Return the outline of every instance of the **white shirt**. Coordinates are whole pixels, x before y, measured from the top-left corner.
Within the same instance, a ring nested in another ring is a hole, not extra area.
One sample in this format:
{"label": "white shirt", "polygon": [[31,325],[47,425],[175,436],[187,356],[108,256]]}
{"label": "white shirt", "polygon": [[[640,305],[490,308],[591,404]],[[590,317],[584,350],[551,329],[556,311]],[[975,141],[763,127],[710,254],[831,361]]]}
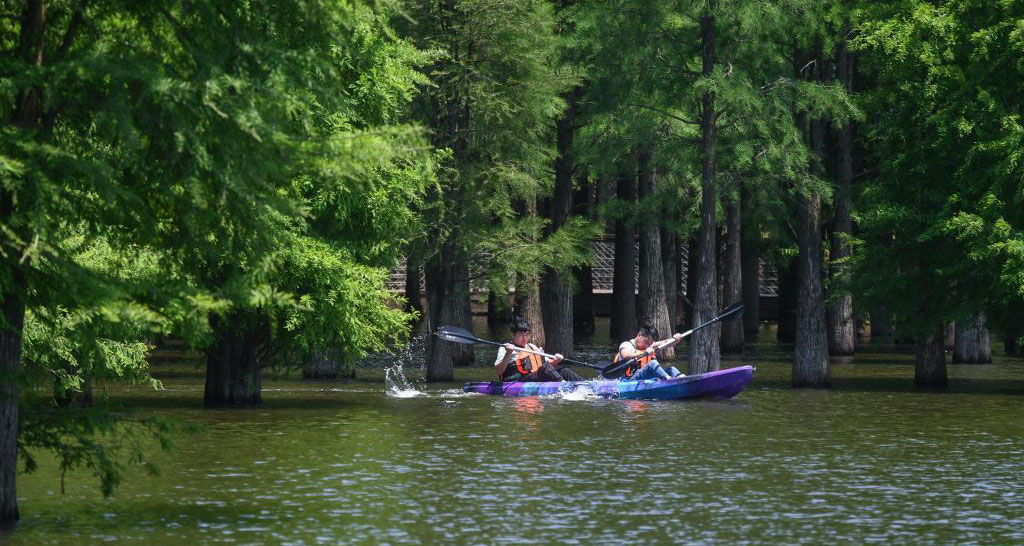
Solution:
{"label": "white shirt", "polygon": [[[496,367],[501,363],[504,357],[507,349],[503,346],[498,349],[497,357],[494,363]],[[543,349],[532,344],[533,343],[529,343],[526,347],[528,349],[539,352],[543,352]],[[514,361],[519,351],[513,351],[512,357],[510,360],[510,362]]]}

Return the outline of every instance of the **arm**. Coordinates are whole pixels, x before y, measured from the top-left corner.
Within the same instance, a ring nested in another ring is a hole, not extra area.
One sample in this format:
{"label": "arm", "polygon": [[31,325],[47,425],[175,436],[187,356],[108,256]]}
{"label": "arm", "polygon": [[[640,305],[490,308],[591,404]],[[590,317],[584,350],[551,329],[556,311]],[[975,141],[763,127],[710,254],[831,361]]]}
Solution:
{"label": "arm", "polygon": [[676,344],[683,339],[684,336],[680,333],[675,333],[672,337],[664,339],[653,344],[653,347],[657,350],[670,347]]}
{"label": "arm", "polygon": [[499,348],[497,357],[495,363],[495,367],[499,377],[502,377],[505,372],[508,365],[510,363],[515,346],[511,343],[507,343]]}
{"label": "arm", "polygon": [[636,349],[635,345],[627,341],[620,345],[619,352],[620,360],[642,357],[653,352],[652,348],[642,351]]}
{"label": "arm", "polygon": [[[564,358],[563,354],[557,353],[553,355],[553,358],[549,358],[545,357],[545,361],[553,365],[553,366],[557,366],[561,363]],[[529,349],[541,353],[545,352],[542,348],[532,344],[530,344],[526,347]]]}

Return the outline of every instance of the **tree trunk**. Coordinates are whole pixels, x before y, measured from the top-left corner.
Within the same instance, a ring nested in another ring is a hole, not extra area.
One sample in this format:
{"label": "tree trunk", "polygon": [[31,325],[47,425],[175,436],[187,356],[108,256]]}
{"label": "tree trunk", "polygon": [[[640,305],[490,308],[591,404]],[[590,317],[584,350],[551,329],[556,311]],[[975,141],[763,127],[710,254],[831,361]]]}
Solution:
{"label": "tree trunk", "polygon": [[[615,220],[615,245],[612,304],[610,327],[612,339],[617,343],[634,336],[638,328],[636,313],[636,282],[635,273],[636,263],[635,228],[627,218],[620,218]],[[617,197],[627,204],[635,203],[637,190],[635,171],[628,174],[619,174],[617,186]]]}
{"label": "tree trunk", "polygon": [[[576,283],[576,289],[573,295],[573,324],[575,333],[582,335],[592,334],[595,330],[595,320],[593,290],[593,269],[589,264],[584,266],[574,267],[572,272]],[[595,222],[596,196],[595,185],[591,181],[585,169],[577,177],[577,188],[573,196],[573,214],[587,219]]]}
{"label": "tree trunk", "polygon": [[[472,330],[471,320],[467,320],[469,305],[468,282],[468,266],[457,250],[456,242],[458,235],[454,233],[451,238],[443,243],[439,254],[431,258],[426,269],[428,308],[430,319],[429,329],[433,331],[442,326],[451,325]],[[453,381],[453,367],[472,362],[472,346],[445,342],[431,335],[426,364],[425,375],[427,381]]]}
{"label": "tree trunk", "polygon": [[[12,523],[19,518],[17,502],[16,480],[18,455],[17,451],[20,390],[18,386],[18,379],[21,373],[21,356],[25,306],[18,288],[22,283],[17,282],[14,291],[2,293],[3,321],[0,325],[0,526]],[[20,276],[15,268],[15,276]]]}
{"label": "tree trunk", "polygon": [[[851,199],[853,172],[853,123],[846,123],[838,131],[838,149],[839,157],[837,179],[835,186],[835,210],[831,244],[830,273],[833,280],[832,286],[839,286],[843,293],[834,299],[829,309],[829,349],[831,354],[840,355],[849,355],[855,352],[855,331],[852,296],[845,288],[840,286],[849,276],[849,265],[845,262],[852,254],[852,248],[848,239],[852,232]],[[848,92],[852,92],[852,78],[851,61],[845,38],[847,31],[839,46],[837,68],[841,82]]]}
{"label": "tree trunk", "polygon": [[[796,324],[795,355],[792,371],[792,383],[794,387],[825,387],[830,385],[830,372],[825,315],[825,305],[821,279],[822,266],[821,203],[820,195],[812,190],[806,194],[801,193],[798,198],[799,225],[798,230],[798,294]],[[815,119],[811,121],[810,134],[812,153],[812,171],[819,177],[823,176],[824,121]],[[821,59],[819,54],[815,72],[820,71]],[[804,114],[797,117],[802,128]]]}
{"label": "tree trunk", "polygon": [[[555,179],[554,194],[549,203],[548,217],[551,221],[546,231],[549,235],[564,226],[571,212],[573,191],[573,177],[576,166],[573,148],[579,100],[583,92],[583,86],[576,86],[565,96],[567,107],[562,116],[556,123],[556,144],[558,154],[554,161]],[[569,354],[573,349],[573,293],[570,279],[558,275],[551,267],[545,269],[541,285],[544,326],[549,350]]]}
{"label": "tree trunk", "polygon": [[[723,307],[742,300],[742,289],[743,285],[741,261],[741,205],[737,191],[735,196],[729,198],[726,204],[726,220],[725,247],[723,269],[724,282],[723,287]],[[743,320],[725,320],[722,325],[721,352],[726,353],[738,353],[743,351],[744,339],[744,325]]]}
{"label": "tree trunk", "polygon": [[777,340],[781,342],[794,342],[796,337],[796,327],[797,303],[799,295],[798,286],[798,263],[796,259],[782,257],[780,261],[780,268],[778,274],[778,319]]}
{"label": "tree trunk", "polygon": [[[27,283],[20,265],[10,260],[10,256],[2,255],[3,266],[6,270],[8,283],[0,294],[3,316],[0,322],[0,526],[8,526],[19,519],[16,484],[18,453],[18,435],[21,363],[25,307],[23,296],[27,293]],[[46,6],[42,0],[26,0],[20,20],[18,55],[26,66],[42,67],[46,21]],[[19,90],[11,122],[17,127],[33,130],[40,128],[42,87],[34,86]],[[17,205],[13,190],[0,184],[0,225],[7,227]]]}
{"label": "tree trunk", "polygon": [[269,338],[269,329],[264,326],[255,326],[262,320],[240,313],[236,313],[227,318],[213,317],[210,323],[215,336],[215,342],[206,350],[207,368],[204,397],[204,406],[209,408],[232,406],[256,406],[261,404],[261,382],[260,363],[258,358],[260,345]]}
{"label": "tree trunk", "polygon": [[992,354],[988,330],[986,324],[986,316],[984,311],[979,311],[969,320],[956,321],[952,363],[992,363]]}
{"label": "tree trunk", "polygon": [[422,305],[422,295],[420,287],[420,282],[422,274],[422,268],[418,263],[414,263],[412,257],[408,257],[406,264],[405,299],[406,299],[405,308],[407,312],[415,312],[417,316],[410,325],[414,331],[425,319],[424,312]]}
{"label": "tree trunk", "polygon": [[[756,336],[759,328],[760,280],[760,242],[757,227],[752,225],[742,226],[741,240],[742,296],[745,308],[743,314],[743,326],[745,333]],[[748,211],[743,217],[749,219],[753,216],[748,212],[753,209],[752,195],[745,187],[742,192],[741,204],[742,210]]]}
{"label": "tree trunk", "polygon": [[[639,261],[639,323],[649,323],[655,326],[662,337],[666,337],[672,329],[666,296],[661,249],[661,237],[660,230],[654,218],[648,217],[642,222],[640,230]],[[638,156],[639,196],[641,200],[654,196],[657,190],[657,173],[653,163],[653,147],[645,147]],[[660,358],[667,361],[675,360],[674,346],[660,351]]]}
{"label": "tree trunk", "polygon": [[[717,272],[716,208],[717,196],[715,165],[716,124],[715,97],[714,92],[705,92],[702,98],[701,125],[702,145],[701,222],[699,237],[699,267],[697,273],[697,292],[692,300],[695,304],[693,323],[697,325],[713,318],[719,311]],[[688,374],[696,374],[717,370],[720,366],[719,325],[715,324],[692,334],[689,355]],[[702,74],[710,79],[715,63],[715,22],[710,4],[700,16],[700,31],[702,55]]]}
{"label": "tree trunk", "polygon": [[540,292],[540,284],[536,278],[522,276],[517,279],[516,293],[517,297],[517,314],[530,323],[532,329],[531,342],[540,347],[547,347],[547,337],[542,318],[542,310]]}
{"label": "tree trunk", "polygon": [[927,336],[922,340],[918,337],[919,341],[915,345],[915,386],[923,388],[945,388],[948,382],[947,372],[942,345],[943,327],[939,326],[934,329],[932,334]]}

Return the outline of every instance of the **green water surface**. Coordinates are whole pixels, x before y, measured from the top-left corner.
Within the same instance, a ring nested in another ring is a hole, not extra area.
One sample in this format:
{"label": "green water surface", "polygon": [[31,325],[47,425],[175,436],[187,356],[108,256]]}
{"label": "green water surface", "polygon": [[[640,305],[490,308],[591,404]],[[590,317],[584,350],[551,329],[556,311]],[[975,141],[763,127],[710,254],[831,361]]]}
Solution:
{"label": "green water surface", "polygon": [[[478,544],[767,543],[790,544],[859,543],[1024,544],[1024,361],[998,356],[995,365],[950,366],[951,388],[945,392],[919,392],[912,387],[912,355],[889,347],[868,348],[855,358],[833,361],[834,389],[797,391],[788,387],[791,353],[767,332],[744,355],[726,357],[723,367],[750,363],[758,367],[748,390],[729,401],[647,402],[555,397],[512,399],[460,393],[461,381],[489,379],[492,372],[486,365],[456,370],[457,384],[416,385],[402,397],[387,394],[381,365],[359,370],[359,379],[348,382],[306,382],[284,378],[265,382],[263,408],[246,410],[202,410],[202,369],[186,363],[157,364],[167,390],[112,389],[114,400],[202,425],[200,433],[178,437],[172,453],[155,453],[159,476],[133,471],[111,499],[104,499],[87,471],[69,475],[63,495],[53,462],[44,461],[38,473],[19,476],[20,524],[0,538],[10,545],[157,544]],[[597,359],[612,345],[599,338],[577,349]],[[489,348],[478,348],[480,363],[494,358]]]}

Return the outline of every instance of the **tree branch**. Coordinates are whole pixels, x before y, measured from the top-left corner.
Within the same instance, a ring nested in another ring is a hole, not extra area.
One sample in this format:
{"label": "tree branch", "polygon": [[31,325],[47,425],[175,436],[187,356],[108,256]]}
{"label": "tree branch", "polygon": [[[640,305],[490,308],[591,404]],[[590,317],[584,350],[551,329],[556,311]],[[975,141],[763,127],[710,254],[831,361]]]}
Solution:
{"label": "tree branch", "polygon": [[62,42],[55,56],[55,60],[59,61],[65,58],[76,36],[78,30],[84,21],[84,13],[90,0],[82,0],[75,9],[74,13],[62,40]]}

